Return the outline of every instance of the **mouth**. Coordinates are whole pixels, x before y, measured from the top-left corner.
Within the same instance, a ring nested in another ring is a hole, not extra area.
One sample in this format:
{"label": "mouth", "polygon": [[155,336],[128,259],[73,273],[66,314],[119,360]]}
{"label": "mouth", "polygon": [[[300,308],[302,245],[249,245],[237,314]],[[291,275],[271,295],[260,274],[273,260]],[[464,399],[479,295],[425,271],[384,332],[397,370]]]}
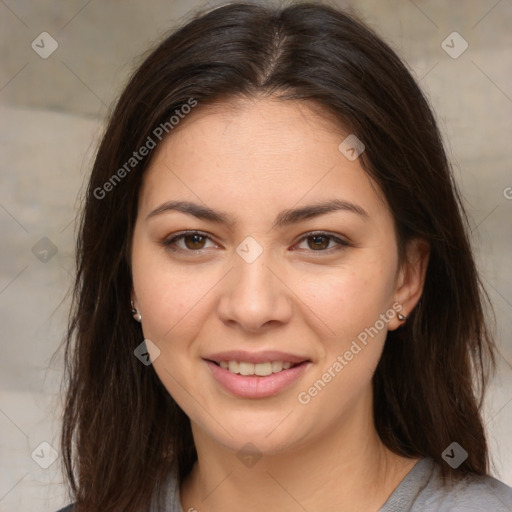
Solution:
{"label": "mouth", "polygon": [[210,375],[222,388],[230,394],[242,398],[268,398],[279,394],[294,385],[304,374],[312,363],[310,358],[293,353],[273,350],[261,350],[257,352],[253,352],[242,350],[232,350],[204,355],[203,359],[210,371]]}
{"label": "mouth", "polygon": [[304,361],[296,363],[289,361],[278,360],[255,363],[247,361],[229,360],[213,361],[215,360],[207,360],[219,367],[230,372],[230,373],[245,376],[256,376],[263,377],[282,372],[303,364],[309,361]]}

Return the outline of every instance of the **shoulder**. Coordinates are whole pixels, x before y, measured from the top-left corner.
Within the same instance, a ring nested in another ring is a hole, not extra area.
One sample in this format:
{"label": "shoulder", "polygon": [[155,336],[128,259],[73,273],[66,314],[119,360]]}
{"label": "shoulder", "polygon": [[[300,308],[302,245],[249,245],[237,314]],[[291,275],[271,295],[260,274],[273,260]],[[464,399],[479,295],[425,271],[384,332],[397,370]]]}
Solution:
{"label": "shoulder", "polygon": [[442,479],[440,468],[434,460],[429,458],[424,458],[419,461],[406,476],[391,495],[379,512],[401,512],[405,510],[412,512],[480,512],[484,511],[503,512],[512,512],[512,489],[502,482],[490,476],[468,476],[447,482]]}
{"label": "shoulder", "polygon": [[470,476],[462,479],[454,483],[450,486],[442,487],[438,484],[432,486],[432,492],[429,497],[425,500],[425,510],[440,512],[449,511],[457,512],[476,511],[512,512],[512,489],[502,482],[490,476]]}
{"label": "shoulder", "polygon": [[[165,504],[165,512],[183,512],[180,500],[179,481],[176,469],[172,466],[167,477],[167,484],[164,489],[163,501]],[[63,508],[62,508],[55,512],[75,512],[75,503],[72,503]],[[152,503],[151,510],[163,510],[157,505]]]}

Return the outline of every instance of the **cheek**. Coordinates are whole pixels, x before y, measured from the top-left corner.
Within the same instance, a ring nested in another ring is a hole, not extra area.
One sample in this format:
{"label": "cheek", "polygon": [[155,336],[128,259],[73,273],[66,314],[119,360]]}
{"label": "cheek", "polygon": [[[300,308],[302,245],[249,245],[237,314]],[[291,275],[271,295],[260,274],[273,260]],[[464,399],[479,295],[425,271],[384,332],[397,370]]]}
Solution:
{"label": "cheek", "polygon": [[385,312],[388,307],[392,291],[392,283],[388,274],[383,267],[377,264],[364,265],[360,262],[357,266],[353,265],[335,269],[330,272],[317,275],[305,272],[296,281],[297,285],[293,289],[309,308],[311,312],[309,316],[320,318],[327,328],[328,337],[343,340],[355,336],[364,328],[374,324],[380,314]]}
{"label": "cheek", "polygon": [[207,302],[209,292],[214,289],[216,282],[222,277],[208,266],[179,264],[173,261],[165,248],[157,246],[154,242],[148,240],[136,230],[132,252],[132,273],[133,285],[139,308],[142,315],[142,323],[145,337],[163,342],[171,339],[176,331],[198,327],[202,322],[195,321]]}
{"label": "cheek", "polygon": [[179,334],[179,338],[188,338],[187,334],[199,329],[202,323],[200,319],[208,305],[208,295],[218,280],[208,272],[200,272],[195,268],[175,270],[161,268],[160,270],[142,271],[137,279],[134,272],[134,286],[141,309],[143,327],[145,336],[164,342],[170,341]]}
{"label": "cheek", "polygon": [[[367,253],[351,259],[342,268],[338,268],[328,275],[324,274],[321,280],[315,275],[301,280],[301,296],[309,298],[307,303],[311,308],[333,332],[328,339],[323,339],[324,354],[317,371],[299,397],[300,404],[308,404],[329,416],[333,420],[341,415],[358,401],[360,397],[370,389],[372,377],[381,355],[387,332],[387,322],[382,320],[381,315],[388,313],[391,307],[390,301],[393,295],[393,262],[391,257],[388,262]],[[337,403],[339,407],[332,407],[333,403]]]}
{"label": "cheek", "polygon": [[299,403],[315,416],[322,415],[325,422],[337,422],[360,401],[361,397],[369,392],[373,375],[380,359],[387,333],[387,324],[380,319],[380,315],[388,310],[389,293],[384,280],[377,285],[371,272],[364,275],[354,272],[332,276],[320,291],[313,286],[314,282],[303,282],[304,297],[309,295],[312,309],[333,332],[328,338],[322,337],[323,352],[316,370],[304,385],[297,397]]}
{"label": "cheek", "polygon": [[219,279],[209,271],[199,270],[195,267],[172,265],[164,252],[153,248],[137,247],[132,256],[132,265],[133,285],[142,316],[142,326],[144,339],[150,339],[159,349],[159,355],[152,362],[153,369],[169,393],[190,417],[201,419],[200,410],[195,410],[195,401],[190,401],[190,395],[200,396],[201,391],[191,379],[191,360],[195,357],[194,341],[205,322],[205,311],[212,307],[209,300],[215,284]]}

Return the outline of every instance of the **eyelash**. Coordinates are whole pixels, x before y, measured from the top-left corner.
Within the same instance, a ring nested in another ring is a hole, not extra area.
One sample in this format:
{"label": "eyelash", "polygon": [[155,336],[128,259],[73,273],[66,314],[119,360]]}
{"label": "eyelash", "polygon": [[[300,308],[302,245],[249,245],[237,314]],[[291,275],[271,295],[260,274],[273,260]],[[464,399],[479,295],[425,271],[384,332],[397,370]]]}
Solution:
{"label": "eyelash", "polygon": [[[174,252],[193,253],[197,253],[201,254],[205,249],[200,249],[196,250],[179,248],[173,245],[179,240],[183,239],[188,236],[198,235],[211,241],[211,237],[206,233],[199,231],[185,231],[172,236],[171,238],[166,238],[161,242],[164,247]],[[308,251],[312,253],[324,253],[331,254],[331,252],[341,250],[342,248],[352,246],[347,241],[343,240],[338,237],[326,232],[316,231],[307,233],[299,239],[298,244],[310,238],[317,237],[321,237],[329,239],[329,244],[332,240],[339,246],[326,249],[310,250]]]}

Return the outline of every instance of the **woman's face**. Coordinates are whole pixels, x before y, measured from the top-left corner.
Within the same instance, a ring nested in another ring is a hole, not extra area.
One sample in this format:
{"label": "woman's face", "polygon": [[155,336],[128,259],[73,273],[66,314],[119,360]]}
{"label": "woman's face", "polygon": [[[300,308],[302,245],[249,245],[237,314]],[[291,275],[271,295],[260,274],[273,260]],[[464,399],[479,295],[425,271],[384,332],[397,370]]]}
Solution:
{"label": "woman's face", "polygon": [[139,198],[138,213],[132,246],[133,300],[142,316],[143,335],[161,351],[153,361],[154,368],[167,390],[192,421],[193,429],[236,451],[250,442],[264,453],[278,453],[341,429],[353,420],[371,422],[371,379],[382,351],[387,331],[400,326],[396,311],[408,314],[419,297],[415,279],[399,267],[393,219],[380,193],[351,151],[340,152],[339,145],[346,138],[319,112],[294,102],[265,99],[197,108],[160,145],[145,176]]}

